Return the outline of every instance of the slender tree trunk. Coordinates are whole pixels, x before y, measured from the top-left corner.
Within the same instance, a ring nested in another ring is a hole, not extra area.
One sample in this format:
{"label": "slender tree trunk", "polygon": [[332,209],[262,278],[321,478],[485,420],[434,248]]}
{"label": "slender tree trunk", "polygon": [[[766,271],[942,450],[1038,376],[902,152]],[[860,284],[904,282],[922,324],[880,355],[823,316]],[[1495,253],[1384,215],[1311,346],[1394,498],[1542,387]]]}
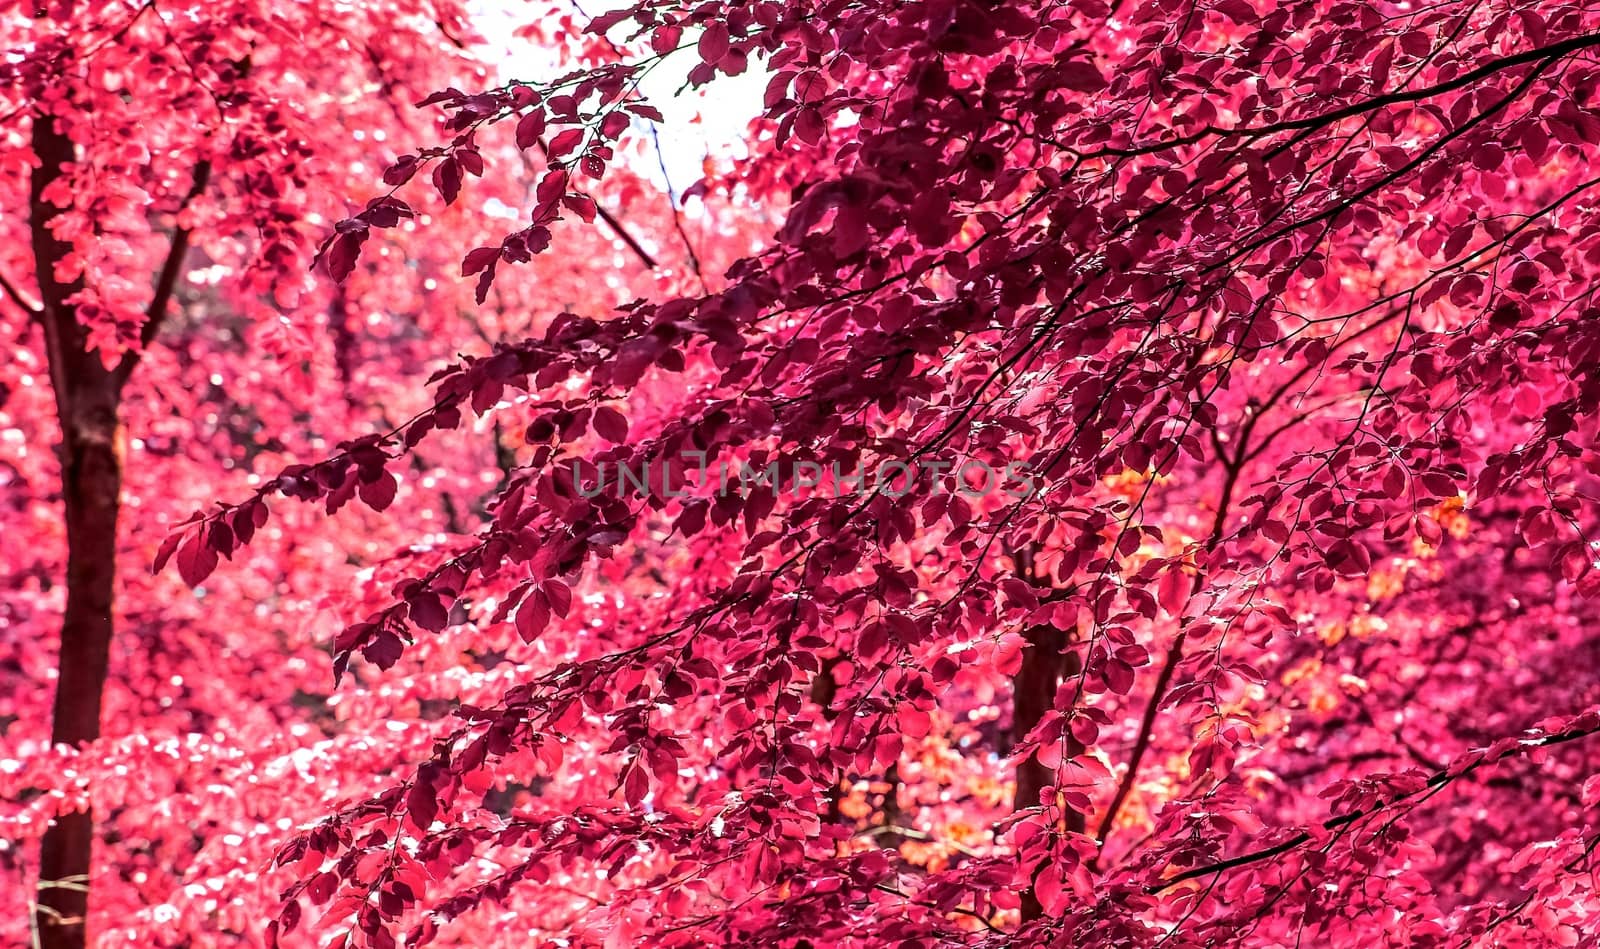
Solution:
{"label": "slender tree trunk", "polygon": [[[834,670],[843,659],[839,656],[832,656],[825,660],[813,681],[810,692],[811,699],[818,707],[824,720],[831,723],[837,717],[837,711],[832,707],[837,691],[837,682],[834,676]],[[824,824],[831,826],[842,823],[841,803],[843,776],[842,772],[836,774],[832,785],[827,794],[827,805]]]}
{"label": "slender tree trunk", "polygon": [[[1062,659],[1061,651],[1066,642],[1062,630],[1045,626],[1031,629],[1023,654],[1021,666],[1013,679],[1013,741],[1020,740],[1030,732],[1053,706],[1055,694],[1060,682]],[[1040,790],[1052,784],[1054,773],[1040,762],[1036,756],[1031,755],[1017,765],[1014,810],[1038,806]]]}
{"label": "slender tree trunk", "polygon": [[[1024,632],[1027,644],[1023,649],[1020,667],[1012,678],[1012,715],[1011,744],[1021,741],[1054,706],[1056,694],[1063,681],[1081,673],[1081,659],[1073,647],[1073,637],[1070,632],[1051,625],[1037,625]],[[1041,792],[1054,784],[1055,773],[1031,754],[1017,765],[1013,811],[1039,806]],[[1041,590],[1049,586],[1048,578],[1038,572],[1036,560],[1039,549],[1036,543],[1028,548],[1010,551],[1016,575]],[[1021,914],[1023,921],[1039,918],[1044,911],[1031,884],[1021,894]],[[1071,809],[1065,811],[1057,829],[1069,833],[1085,833],[1087,815]],[[1075,757],[1085,749],[1069,732],[1064,739],[1063,758]]]}
{"label": "slender tree trunk", "polygon": [[[1070,643],[1066,632],[1053,626],[1039,626],[1029,629],[1020,667],[1013,678],[1013,718],[1012,741],[1019,741],[1030,732],[1053,706],[1056,693],[1063,680],[1080,672],[1080,660],[1076,652],[1069,650]],[[1054,784],[1055,772],[1039,761],[1036,755],[1029,755],[1017,768],[1013,810],[1038,806],[1041,790]],[[1042,916],[1042,907],[1030,886],[1021,895],[1021,914],[1025,921]],[[1060,829],[1072,833],[1083,833],[1086,828],[1086,815],[1073,810],[1067,810]],[[1069,733],[1064,757],[1074,756],[1084,749]]]}
{"label": "slender tree trunk", "polygon": [[[52,236],[47,224],[60,212],[42,196],[74,158],[74,147],[48,116],[37,116],[33,125],[32,144],[40,165],[32,172],[30,219],[37,280],[42,296],[38,318],[43,327],[62,436],[59,452],[67,538],[66,601],[62,624],[52,731],[52,741],[76,746],[97,738],[113,628],[113,597],[118,518],[122,475],[119,422],[121,371],[107,368],[90,344],[69,297],[83,288],[78,280],[62,284],[55,279],[54,268],[70,248]],[[42,838],[36,915],[36,945],[43,949],[81,949],[85,944],[89,868],[94,830],[91,814],[85,811],[60,816]]]}

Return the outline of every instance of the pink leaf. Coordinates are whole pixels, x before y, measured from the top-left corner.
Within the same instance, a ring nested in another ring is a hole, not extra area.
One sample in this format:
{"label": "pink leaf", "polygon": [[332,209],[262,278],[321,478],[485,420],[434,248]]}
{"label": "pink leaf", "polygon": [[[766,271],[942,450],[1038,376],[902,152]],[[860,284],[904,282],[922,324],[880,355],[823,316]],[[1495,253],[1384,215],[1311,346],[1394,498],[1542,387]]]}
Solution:
{"label": "pink leaf", "polygon": [[581,129],[568,129],[559,133],[553,138],[548,147],[548,154],[551,159],[559,159],[576,150],[585,137],[585,131]]}
{"label": "pink leaf", "polygon": [[715,64],[728,53],[730,46],[730,35],[727,25],[720,21],[712,21],[706,26],[697,43],[697,50],[701,58],[706,62]]}
{"label": "pink leaf", "polygon": [[608,406],[601,406],[594,411],[593,422],[595,430],[600,436],[613,443],[620,443],[626,440],[629,428],[626,418],[615,408]]}

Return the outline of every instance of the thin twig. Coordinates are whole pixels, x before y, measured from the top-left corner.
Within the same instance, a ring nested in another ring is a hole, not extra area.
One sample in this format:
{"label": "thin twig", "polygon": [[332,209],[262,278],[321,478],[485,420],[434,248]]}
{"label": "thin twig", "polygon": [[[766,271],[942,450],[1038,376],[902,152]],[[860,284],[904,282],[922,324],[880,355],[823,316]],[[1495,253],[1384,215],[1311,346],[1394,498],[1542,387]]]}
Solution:
{"label": "thin twig", "polygon": [[0,274],[0,289],[20,308],[36,318],[43,312],[41,305],[32,301],[2,274]]}
{"label": "thin twig", "polygon": [[[658,268],[658,263],[612,214],[608,212],[600,202],[591,195],[586,195],[594,205],[598,217],[607,224],[620,239],[635,253],[648,269],[654,270]],[[531,176],[534,172],[533,165],[525,152],[519,152],[525,169]],[[545,141],[541,138],[538,143],[540,150],[548,156]]]}
{"label": "thin twig", "polygon": [[690,267],[700,285],[702,292],[709,293],[700,262],[689,236],[683,224],[681,211],[665,161],[656,124],[651,122],[649,128],[656,155],[658,167],[661,173],[669,206],[671,210],[674,227],[684,246]]}

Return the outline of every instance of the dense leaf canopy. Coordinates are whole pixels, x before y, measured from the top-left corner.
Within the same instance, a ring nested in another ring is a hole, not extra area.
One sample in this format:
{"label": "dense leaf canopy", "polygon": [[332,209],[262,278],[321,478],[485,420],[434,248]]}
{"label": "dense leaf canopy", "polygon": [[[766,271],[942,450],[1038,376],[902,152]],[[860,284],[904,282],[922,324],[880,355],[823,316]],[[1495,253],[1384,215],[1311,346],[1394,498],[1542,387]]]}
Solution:
{"label": "dense leaf canopy", "polygon": [[[68,246],[40,285],[41,236],[15,220],[0,253],[10,292],[18,359],[2,376],[0,475],[21,487],[0,517],[30,543],[5,552],[1,624],[16,689],[3,772],[18,801],[0,816],[28,839],[55,813],[91,801],[102,822],[89,929],[99,944],[594,946],[1538,946],[1587,944],[1595,932],[1600,668],[1594,462],[1600,381],[1599,6],[1505,1],[1109,3],[651,0],[614,11],[529,10],[521,41],[548,54],[545,72],[504,78],[471,65],[481,44],[463,10],[406,3],[282,7],[254,2],[176,12],[160,4],[12,19],[14,101],[0,184]],[[123,402],[139,441],[124,502],[118,663],[105,734],[73,750],[42,742],[62,540],[50,494],[57,360],[16,313],[52,313],[59,284],[105,366],[140,364]],[[720,84],[758,74],[766,93],[742,149],[682,192],[654,183],[652,76],[679,67],[714,109]],[[80,154],[40,193],[40,122],[61,129]]]}

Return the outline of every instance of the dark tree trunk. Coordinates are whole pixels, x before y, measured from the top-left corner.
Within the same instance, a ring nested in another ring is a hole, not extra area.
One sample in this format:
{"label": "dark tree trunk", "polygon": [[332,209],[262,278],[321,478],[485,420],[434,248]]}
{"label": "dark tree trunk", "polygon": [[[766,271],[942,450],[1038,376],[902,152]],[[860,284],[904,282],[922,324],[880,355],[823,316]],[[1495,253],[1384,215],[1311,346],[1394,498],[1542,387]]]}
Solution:
{"label": "dark tree trunk", "polygon": [[[74,158],[73,146],[48,116],[38,116],[33,125],[32,144],[40,163],[32,173],[30,219],[36,273],[42,297],[38,317],[43,327],[62,435],[59,451],[67,538],[66,603],[62,623],[52,733],[53,742],[76,745],[97,739],[112,629],[117,527],[122,476],[119,415],[122,371],[108,368],[91,348],[69,297],[83,288],[81,282],[59,283],[54,279],[54,266],[70,249],[51,234],[47,225],[59,211],[42,197],[44,190]],[[39,949],[80,949],[85,945],[89,871],[94,827],[88,811],[62,815],[43,835],[35,922]]]}
{"label": "dark tree trunk", "polygon": [[[1080,673],[1080,661],[1063,630],[1050,626],[1040,626],[1029,629],[1020,667],[1013,678],[1013,716],[1012,741],[1021,741],[1053,707],[1058,688],[1063,681]],[[1040,792],[1053,784],[1055,773],[1030,754],[1017,768],[1013,809],[1018,810],[1038,806]],[[1042,907],[1030,886],[1021,893],[1021,912],[1024,921],[1042,916]],[[1086,815],[1067,809],[1060,830],[1082,834],[1086,828]],[[1075,756],[1084,749],[1069,733],[1063,757]]]}
{"label": "dark tree trunk", "polygon": [[[1019,741],[1030,732],[1053,706],[1055,694],[1060,683],[1064,637],[1061,631],[1053,627],[1035,627],[1028,636],[1028,644],[1023,651],[1021,666],[1013,679],[1013,741]],[[1040,790],[1052,783],[1054,772],[1039,762],[1036,756],[1031,755],[1017,765],[1014,810],[1038,806]]]}
{"label": "dark tree trunk", "polygon": [[[834,677],[834,671],[841,661],[841,656],[832,656],[825,660],[813,681],[810,692],[811,699],[818,707],[824,720],[831,723],[837,715],[837,711],[832,707],[837,693],[837,681]],[[825,823],[830,826],[844,822],[840,807],[843,776],[841,772],[836,774],[833,783],[828,792]]]}
{"label": "dark tree trunk", "polygon": [[[113,625],[112,603],[121,472],[116,444],[117,430],[114,400],[97,381],[74,387],[75,412],[63,421],[62,468],[68,542],[66,605],[62,624],[57,687],[53,708],[52,740],[59,744],[79,745],[97,738]],[[44,835],[41,852],[38,920],[40,949],[77,949],[85,944],[84,923],[93,828],[91,815],[86,811],[63,815]]]}
{"label": "dark tree trunk", "polygon": [[[1025,737],[1054,706],[1057,691],[1063,682],[1081,673],[1081,659],[1074,648],[1073,633],[1050,625],[1037,625],[1025,631],[1026,646],[1022,650],[1021,664],[1012,679],[1012,725],[1009,744],[1014,745]],[[1039,806],[1041,792],[1054,784],[1055,773],[1031,754],[1017,765],[1013,811]],[[1016,575],[1044,593],[1049,587],[1048,577],[1040,573],[1036,560],[1040,546],[1035,544],[1025,548],[1009,551]],[[1031,884],[1020,893],[1022,921],[1038,919],[1044,911]],[[1086,814],[1066,808],[1057,829],[1069,833],[1085,833]],[[1085,749],[1068,731],[1064,738],[1063,759],[1077,756]]]}

